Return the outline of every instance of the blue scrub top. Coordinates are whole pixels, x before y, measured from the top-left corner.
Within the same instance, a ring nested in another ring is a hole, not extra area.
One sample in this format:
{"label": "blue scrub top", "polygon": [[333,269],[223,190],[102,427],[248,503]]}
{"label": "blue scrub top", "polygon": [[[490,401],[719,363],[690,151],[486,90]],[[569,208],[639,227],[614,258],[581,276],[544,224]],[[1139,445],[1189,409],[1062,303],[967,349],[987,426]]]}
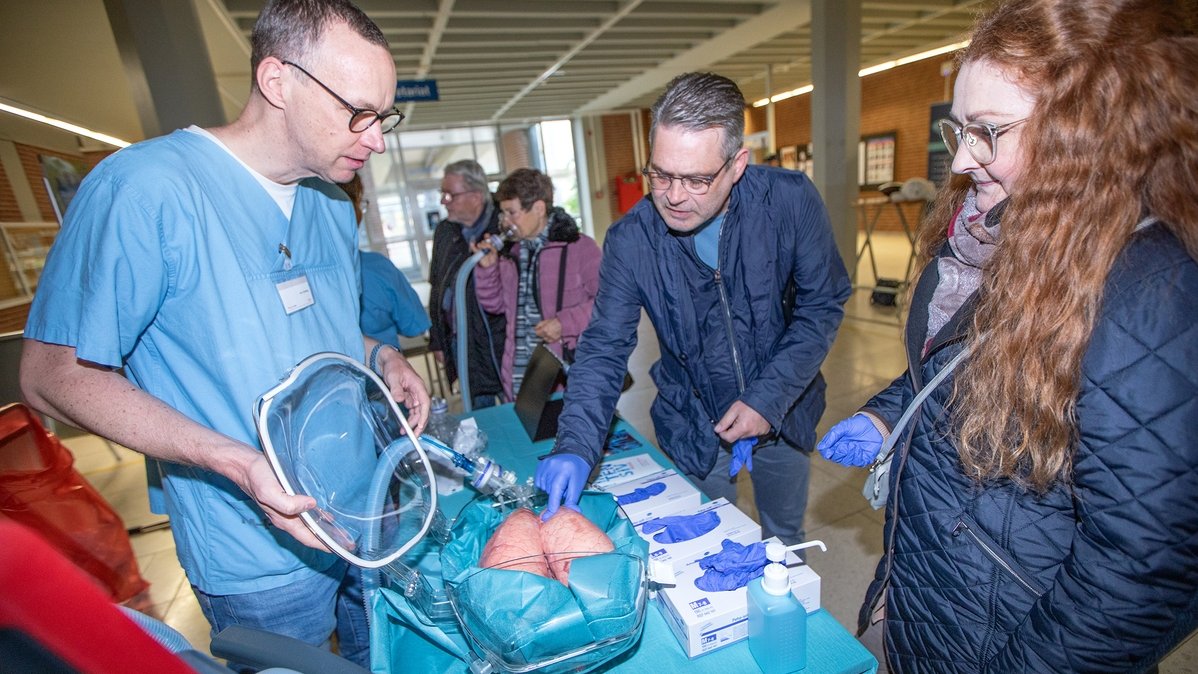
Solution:
{"label": "blue scrub top", "polygon": [[[112,367],[123,367],[129,380],[200,424],[259,448],[252,412],[256,398],[277,383],[297,362],[317,351],[334,351],[362,360],[365,352],[358,324],[360,288],[355,216],[349,201],[338,187],[312,179],[299,183],[291,221],[244,166],[210,140],[192,132],[180,131],[121,150],[101,163],[84,180],[46,262],[24,334],[47,343],[75,346],[79,358]],[[274,588],[327,569],[336,558],[304,546],[266,524],[266,517],[241,489],[219,475],[193,467],[162,462],[164,494],[181,563],[192,583],[211,594],[234,594]],[[304,276],[316,303],[287,315],[276,284]],[[281,242],[290,250],[290,265],[279,247]]]}
{"label": "blue scrub top", "polygon": [[372,251],[361,251],[362,295],[360,322],[362,333],[380,342],[399,348],[398,335],[412,337],[425,333],[432,324],[416,292],[406,278],[386,256]]}

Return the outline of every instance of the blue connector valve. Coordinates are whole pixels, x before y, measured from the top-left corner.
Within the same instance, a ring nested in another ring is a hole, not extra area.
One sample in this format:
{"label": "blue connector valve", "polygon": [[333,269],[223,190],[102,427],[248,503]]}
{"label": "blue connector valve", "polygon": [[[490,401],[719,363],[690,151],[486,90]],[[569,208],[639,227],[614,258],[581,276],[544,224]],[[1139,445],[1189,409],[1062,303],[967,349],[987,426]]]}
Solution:
{"label": "blue connector valve", "polygon": [[466,474],[472,487],[483,493],[489,494],[498,492],[515,484],[517,478],[513,472],[504,470],[501,465],[481,456],[477,461],[469,458],[437,439],[427,435],[421,437],[421,441],[428,447],[433,449],[450,459],[454,466]]}

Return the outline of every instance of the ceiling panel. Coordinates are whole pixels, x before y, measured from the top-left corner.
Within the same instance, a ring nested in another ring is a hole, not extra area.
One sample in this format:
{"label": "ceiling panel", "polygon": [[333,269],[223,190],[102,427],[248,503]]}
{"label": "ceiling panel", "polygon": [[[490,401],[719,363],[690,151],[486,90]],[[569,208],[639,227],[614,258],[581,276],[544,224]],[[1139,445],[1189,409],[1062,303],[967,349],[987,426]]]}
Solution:
{"label": "ceiling panel", "polygon": [[[390,39],[399,79],[436,79],[442,100],[401,106],[410,116],[404,128],[437,127],[465,123],[546,119],[642,107],[652,102],[672,76],[690,70],[712,70],[735,79],[750,102],[766,95],[766,69],[771,68],[772,92],[785,91],[810,83],[810,0],[358,0]],[[6,25],[5,42],[42,44],[48,53],[79,54],[79,47],[95,42],[86,61],[73,60],[74,68],[47,58],[44,73],[15,58],[0,66],[0,95],[31,103],[41,110],[137,140],[140,126],[110,32],[93,30],[104,19],[103,0],[43,0],[38,3],[2,3],[7,23],[20,27],[20,41]],[[976,14],[993,0],[867,0],[862,3],[862,68],[961,40],[968,32]],[[195,0],[225,109],[232,116],[242,107],[249,91],[248,37],[263,0]],[[63,11],[78,17],[85,6],[96,20],[62,22]],[[82,83],[55,91],[55,84],[67,82],[74,71]],[[109,93],[81,102],[88,88]]]}

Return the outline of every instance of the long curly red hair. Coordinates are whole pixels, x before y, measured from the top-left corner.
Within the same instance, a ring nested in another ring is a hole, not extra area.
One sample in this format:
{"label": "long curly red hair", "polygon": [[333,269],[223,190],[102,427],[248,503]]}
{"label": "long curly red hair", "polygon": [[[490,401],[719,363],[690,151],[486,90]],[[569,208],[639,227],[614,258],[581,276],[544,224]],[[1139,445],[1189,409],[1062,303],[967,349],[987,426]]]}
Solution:
{"label": "long curly red hair", "polygon": [[[979,481],[1008,478],[1041,492],[1069,476],[1078,432],[1075,408],[1084,357],[1112,265],[1145,214],[1156,215],[1198,260],[1198,40],[1184,28],[1179,2],[1164,0],[1012,0],[983,16],[959,62],[990,61],[1036,97],[1036,105],[1023,130],[1024,166],[1003,214],[999,246],[985,269],[977,308],[968,339],[974,351],[957,376],[953,395],[958,450],[965,473]],[[919,258],[925,266],[946,240],[946,225],[969,189],[969,179],[955,175],[939,195],[918,233]]]}

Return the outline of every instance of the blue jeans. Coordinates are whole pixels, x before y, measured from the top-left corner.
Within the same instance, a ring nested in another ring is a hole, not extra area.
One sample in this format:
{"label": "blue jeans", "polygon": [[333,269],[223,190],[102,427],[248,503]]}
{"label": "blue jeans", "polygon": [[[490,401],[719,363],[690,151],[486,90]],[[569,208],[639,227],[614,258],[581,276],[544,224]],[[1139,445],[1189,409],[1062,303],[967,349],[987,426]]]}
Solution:
{"label": "blue jeans", "polygon": [[[753,455],[753,469],[750,474],[756,503],[763,531],[763,538],[777,536],[785,545],[793,545],[804,541],[803,521],[807,502],[810,455],[779,439],[768,444],[758,444]],[[733,504],[737,501],[736,480],[744,475],[743,468],[737,477],[729,478],[728,473],[732,457],[730,449],[724,446],[718,453],[715,466],[705,479],[689,476],[703,493],[712,499],[723,497]]]}
{"label": "blue jeans", "polygon": [[494,394],[480,394],[471,397],[472,410],[478,410],[496,406],[497,404],[497,396]]}
{"label": "blue jeans", "polygon": [[[341,656],[369,670],[369,636],[362,591],[360,570],[339,559],[330,569],[313,577],[274,589],[235,595],[210,595],[192,586],[201,608],[210,625],[213,636],[231,625],[240,625],[292,637],[315,646],[329,648],[332,634],[336,630]],[[239,671],[245,666],[230,662],[230,667]]]}

